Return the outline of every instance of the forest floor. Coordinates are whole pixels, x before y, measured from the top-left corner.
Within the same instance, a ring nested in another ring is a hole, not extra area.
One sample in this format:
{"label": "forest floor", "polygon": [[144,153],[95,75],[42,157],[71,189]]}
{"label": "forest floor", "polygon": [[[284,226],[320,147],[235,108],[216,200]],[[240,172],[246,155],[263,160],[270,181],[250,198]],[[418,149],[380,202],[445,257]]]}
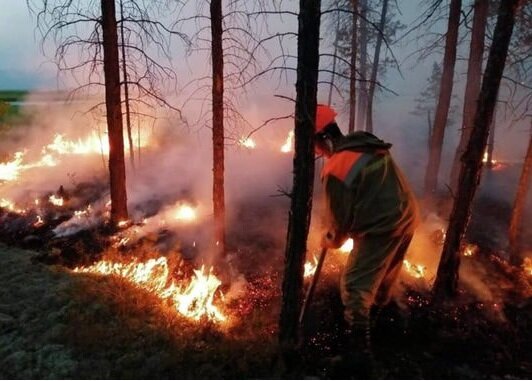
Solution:
{"label": "forest floor", "polygon": [[[351,366],[352,360],[343,326],[342,309],[338,290],[339,268],[325,270],[319,285],[306,327],[307,342],[300,354],[284,364],[277,359],[276,343],[283,261],[284,229],[271,229],[272,225],[286,226],[286,200],[274,207],[269,199],[267,205],[246,205],[228,235],[230,251],[227,267],[246,279],[245,293],[227,306],[237,324],[225,328],[208,322],[196,323],[181,317],[170,307],[151,294],[117,278],[74,273],[62,265],[47,265],[35,260],[37,252],[21,249],[14,241],[0,245],[0,378],[94,378],[173,379],[208,378],[353,378],[361,375]],[[498,232],[504,228],[509,205],[480,192],[469,234],[480,247],[480,255],[463,260],[465,267],[473,269],[484,278],[484,285],[495,301],[486,302],[464,289],[456,299],[442,306],[430,306],[428,289],[422,284],[405,284],[398,298],[399,307],[385,309],[377,322],[373,343],[376,364],[372,377],[403,379],[530,379],[532,375],[532,280],[521,269],[508,265],[500,256]],[[74,245],[64,250],[83,250],[83,245]],[[528,226],[524,234],[528,243],[532,229]]]}

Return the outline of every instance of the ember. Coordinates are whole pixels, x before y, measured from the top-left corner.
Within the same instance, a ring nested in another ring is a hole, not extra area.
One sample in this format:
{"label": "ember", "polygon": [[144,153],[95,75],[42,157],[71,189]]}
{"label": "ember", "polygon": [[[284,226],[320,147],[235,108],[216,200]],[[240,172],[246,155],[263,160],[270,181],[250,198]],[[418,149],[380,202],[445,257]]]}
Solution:
{"label": "ember", "polygon": [[198,321],[204,318],[214,322],[225,322],[227,318],[213,302],[221,282],[213,273],[212,267],[206,272],[204,266],[194,272],[193,278],[188,285],[178,284],[172,278],[167,259],[163,256],[156,259],[151,259],[146,262],[139,262],[135,260],[129,263],[120,263],[103,260],[87,267],[76,267],[73,271],[77,273],[86,273],[103,275],[118,276],[154,294],[164,300],[171,300],[173,307],[182,315],[190,319]]}

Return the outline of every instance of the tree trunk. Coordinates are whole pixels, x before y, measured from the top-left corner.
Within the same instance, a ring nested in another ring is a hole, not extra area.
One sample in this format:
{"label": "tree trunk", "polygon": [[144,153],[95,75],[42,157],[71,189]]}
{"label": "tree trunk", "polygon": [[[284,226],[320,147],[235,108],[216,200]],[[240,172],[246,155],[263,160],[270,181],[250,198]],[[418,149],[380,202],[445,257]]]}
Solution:
{"label": "tree trunk", "polygon": [[356,110],[356,71],[357,49],[357,22],[358,0],[351,0],[352,6],[352,23],[351,46],[350,74],[349,111],[349,117],[348,132],[351,133],[355,130]]}
{"label": "tree trunk", "polygon": [[521,260],[519,253],[520,246],[519,243],[519,238],[528,191],[530,184],[530,173],[532,169],[532,129],[531,127],[528,147],[522,170],[516,195],[512,212],[508,234],[509,242],[510,261],[516,265],[520,264]]}
{"label": "tree trunk", "polygon": [[303,272],[306,250],[306,244],[311,216],[314,170],[314,138],[319,57],[320,5],[320,0],[300,0],[300,10],[298,18],[298,52],[295,117],[295,150],[293,162],[293,186],[291,194],[291,205],[289,217],[285,255],[285,266],[282,290],[283,294],[279,334],[280,344],[291,346],[297,344],[298,334],[298,317],[302,302]]}
{"label": "tree trunk", "polygon": [[129,147],[130,163],[133,170],[135,168],[134,151],[134,147],[132,135],[130,112],[129,92],[128,83],[126,52],[124,30],[124,21],[123,2],[124,1],[120,0],[120,6],[121,16],[122,20],[120,25],[121,37],[122,62],[122,66],[124,85],[124,92],[126,112],[126,127]]}
{"label": "tree trunk", "polygon": [[367,15],[367,0],[359,0],[360,15],[359,30],[359,47],[360,51],[359,68],[359,92],[357,114],[357,130],[366,130],[365,125],[366,119],[365,115],[367,106],[368,93],[367,86],[367,49],[368,39],[367,35],[368,29],[368,25],[366,21]]}
{"label": "tree trunk", "polygon": [[440,90],[431,140],[431,148],[425,176],[425,196],[429,197],[437,190],[438,176],[440,165],[442,148],[452,93],[455,62],[456,62],[456,55],[458,34],[461,6],[461,0],[451,0],[443,64],[443,71],[440,86]]}
{"label": "tree trunk", "polygon": [[120,81],[120,77],[117,24],[116,20],[115,1],[101,0],[102,20],[103,51],[105,86],[106,117],[108,128],[109,150],[110,189],[111,199],[111,222],[114,226],[119,222],[128,219],[126,184],[126,177],[124,155],[123,124],[121,106]]}
{"label": "tree trunk", "polygon": [[[328,106],[330,106],[332,102],[332,94],[334,86],[335,76],[336,66],[338,47],[339,38],[340,22],[340,14],[338,14],[337,17],[337,22],[335,31],[334,50],[333,57],[333,61],[331,77],[331,81],[329,89],[328,98]],[[339,7],[338,3],[337,6]]]}
{"label": "tree trunk", "polygon": [[225,255],[225,207],[224,184],[224,114],[223,95],[224,91],[223,70],[223,55],[222,38],[223,34],[222,19],[222,0],[211,0],[210,7],[212,47],[212,76],[213,80],[212,91],[213,143],[213,207],[215,230],[215,236],[218,254]]}
{"label": "tree trunk", "polygon": [[470,220],[472,202],[480,180],[482,165],[482,159],[486,146],[489,131],[489,127],[493,114],[500,83],[504,68],[514,24],[515,12],[519,0],[503,0],[500,4],[496,26],[483,80],[470,138],[465,152],[462,158],[462,165],[460,170],[458,191],[450,218],[446,237],[434,287],[434,296],[436,301],[442,301],[445,297],[454,296],[457,290],[459,265],[460,261],[460,246]]}
{"label": "tree trunk", "polygon": [[492,120],[489,133],[487,149],[486,151],[487,153],[486,157],[487,161],[486,163],[486,167],[490,169],[493,168],[493,156],[495,140],[496,117],[497,113],[497,104],[494,109]]}
{"label": "tree trunk", "polygon": [[427,110],[427,116],[428,130],[427,141],[428,155],[430,155],[430,145],[432,133],[432,125],[431,114],[430,110]]}
{"label": "tree trunk", "polygon": [[451,173],[451,188],[456,192],[460,167],[460,159],[464,152],[471,133],[480,89],[480,85],[482,73],[482,67],[484,48],[484,43],[485,33],[488,11],[489,0],[475,0],[474,7],[474,13],[468,64],[466,85],[464,99],[463,116],[460,140],[455,153]]}
{"label": "tree trunk", "polygon": [[373,133],[373,106],[374,96],[376,85],[379,61],[380,53],[385,25],[388,2],[388,0],[383,0],[383,3],[379,28],[380,32],[378,33],[377,38],[374,57],[369,87],[367,103],[366,121],[366,131]]}

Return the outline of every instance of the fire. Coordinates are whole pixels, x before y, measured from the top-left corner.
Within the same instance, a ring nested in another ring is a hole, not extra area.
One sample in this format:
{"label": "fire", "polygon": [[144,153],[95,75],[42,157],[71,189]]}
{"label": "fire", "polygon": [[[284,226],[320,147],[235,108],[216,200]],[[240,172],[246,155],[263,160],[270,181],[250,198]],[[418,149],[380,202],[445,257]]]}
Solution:
{"label": "fire", "polygon": [[352,250],[354,246],[354,240],[351,238],[345,241],[345,242],[338,250],[343,253],[350,253]]}
{"label": "fire", "polygon": [[175,212],[175,219],[180,221],[189,222],[193,221],[197,219],[197,213],[196,209],[189,205],[183,203],[178,206]]}
{"label": "fire", "polygon": [[[488,163],[488,153],[487,149],[484,153],[482,161],[484,164]],[[498,163],[498,161],[494,159],[491,160],[491,165],[496,166]]]}
{"label": "fire", "polygon": [[530,258],[524,258],[523,264],[522,265],[523,269],[527,275],[532,276],[532,259]]}
{"label": "fire", "polygon": [[294,132],[292,129],[291,132],[290,130],[286,139],[285,142],[281,148],[281,152],[286,153],[288,153],[292,151],[293,150],[293,146]]}
{"label": "fire", "polygon": [[421,265],[411,264],[408,260],[404,259],[403,262],[403,267],[409,275],[417,279],[420,279],[425,277],[426,273],[426,267]]}
{"label": "fire", "polygon": [[108,154],[109,150],[109,145],[107,137],[100,137],[94,132],[85,139],[72,140],[72,141],[65,139],[64,135],[60,134],[56,134],[52,143],[48,145],[43,149],[43,154],[47,150],[61,154],[78,154],[76,155],[85,154]]}
{"label": "fire", "polygon": [[239,139],[238,144],[242,146],[247,148],[252,149],[256,148],[256,144],[254,140],[252,138],[248,137],[243,137]]}
{"label": "fire", "polygon": [[463,256],[470,257],[474,255],[475,255],[478,250],[478,246],[477,246],[474,244],[466,244],[462,252]]}
{"label": "fire", "polygon": [[14,202],[4,198],[3,198],[1,199],[0,200],[0,208],[3,208],[15,213],[20,214],[24,214],[26,211],[23,209],[21,209],[17,208]]}
{"label": "fire", "polygon": [[175,307],[179,313],[188,318],[198,321],[205,317],[210,320],[220,322],[226,321],[226,318],[218,308],[213,303],[214,295],[222,282],[212,273],[212,266],[207,273],[203,265],[199,270],[194,270],[194,277],[188,286],[183,290],[179,290],[174,287],[168,288],[168,294],[174,302]]}
{"label": "fire", "polygon": [[86,273],[113,276],[118,276],[156,295],[162,300],[169,300],[177,312],[190,319],[198,321],[204,318],[216,322],[225,322],[227,318],[218,307],[214,305],[213,301],[221,282],[213,273],[213,269],[205,270],[204,265],[198,270],[194,270],[194,276],[188,285],[178,284],[172,278],[167,259],[162,257],[139,263],[136,259],[129,263],[121,263],[103,260],[86,267],[76,267],[73,271],[77,273]]}
{"label": "fire", "polygon": [[314,255],[312,261],[307,261],[304,265],[304,278],[312,277],[314,274],[316,270],[318,262],[316,255]]}
{"label": "fire", "polygon": [[92,208],[90,204],[89,204],[86,209],[74,211],[74,217],[76,217],[78,219],[83,219],[81,218],[86,217],[91,214]]}
{"label": "fire", "polygon": [[41,216],[39,215],[37,215],[37,219],[36,220],[33,224],[34,227],[39,227],[45,224],[44,223],[44,222]]}
{"label": "fire", "polygon": [[20,151],[14,154],[14,158],[12,161],[5,163],[0,163],[0,181],[9,181],[16,180],[19,176],[20,171],[23,169],[22,160],[23,162],[24,152]]}
{"label": "fire", "polygon": [[58,197],[52,194],[49,198],[48,201],[52,204],[56,206],[63,206],[64,204],[64,200],[62,197]]}

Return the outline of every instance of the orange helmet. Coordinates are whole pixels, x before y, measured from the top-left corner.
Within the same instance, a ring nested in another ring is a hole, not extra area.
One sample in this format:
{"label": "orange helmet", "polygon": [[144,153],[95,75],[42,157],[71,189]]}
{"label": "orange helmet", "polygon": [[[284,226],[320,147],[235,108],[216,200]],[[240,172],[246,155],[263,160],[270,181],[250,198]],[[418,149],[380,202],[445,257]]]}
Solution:
{"label": "orange helmet", "polygon": [[315,132],[317,133],[323,130],[326,126],[335,121],[335,116],[338,114],[331,107],[326,105],[318,104],[317,107],[316,115]]}

